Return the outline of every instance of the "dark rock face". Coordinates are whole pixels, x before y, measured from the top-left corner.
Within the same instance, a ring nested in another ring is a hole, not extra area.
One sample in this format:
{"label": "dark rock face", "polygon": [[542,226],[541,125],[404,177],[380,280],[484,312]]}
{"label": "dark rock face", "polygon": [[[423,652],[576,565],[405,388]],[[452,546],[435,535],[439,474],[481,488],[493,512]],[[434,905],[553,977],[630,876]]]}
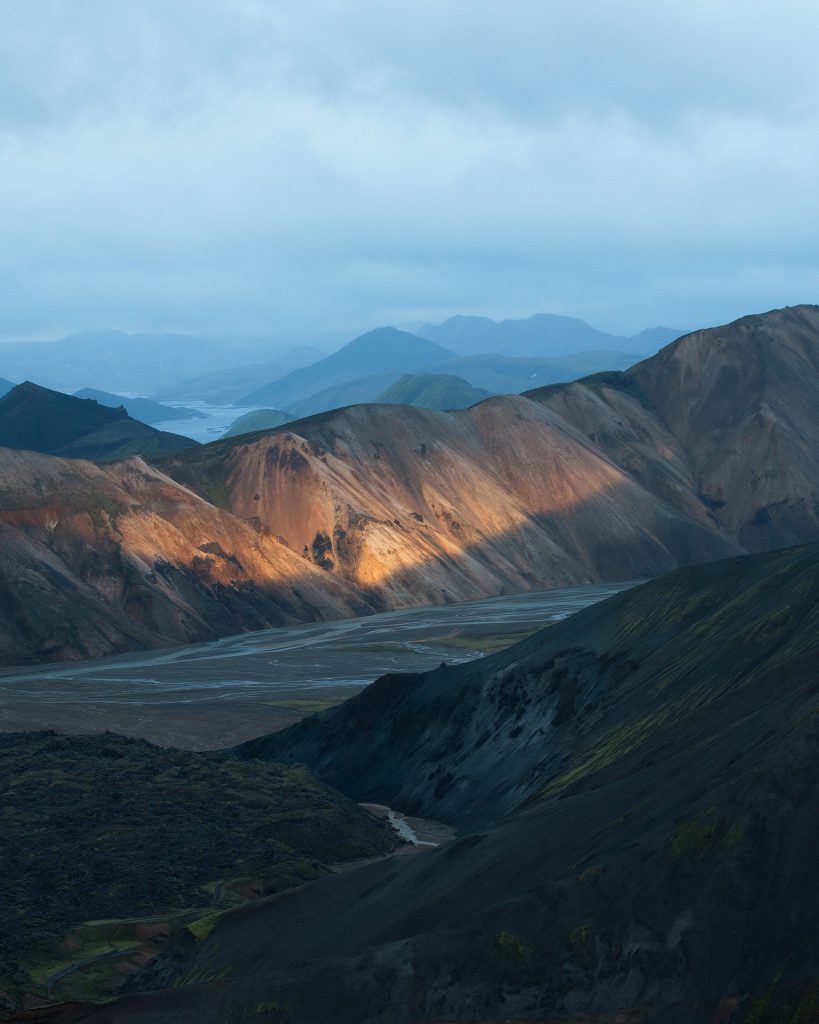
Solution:
{"label": "dark rock face", "polygon": [[254,1013],[277,1024],[543,1021],[648,1024],[768,1024],[816,1020],[819,975],[816,886],[812,884],[819,826],[819,545],[682,570],[586,610],[489,659],[416,677],[387,677],[346,705],[277,736],[238,748],[240,756],[305,759],[354,795],[373,791],[386,800],[413,800],[425,813],[437,808],[465,826],[461,838],[422,856],[386,861],[308,886],[222,920],[170,988],[128,996],[106,1007],[77,1009],[75,1019],[101,1024],[239,1021]]}

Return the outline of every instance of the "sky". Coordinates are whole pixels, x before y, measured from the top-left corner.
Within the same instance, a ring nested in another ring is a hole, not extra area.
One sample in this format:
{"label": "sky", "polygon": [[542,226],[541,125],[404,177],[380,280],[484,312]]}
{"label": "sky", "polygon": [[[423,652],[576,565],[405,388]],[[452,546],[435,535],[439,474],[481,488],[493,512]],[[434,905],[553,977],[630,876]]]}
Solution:
{"label": "sky", "polygon": [[50,337],[85,328],[262,334],[319,331],[442,319],[456,312],[515,318],[545,312],[579,316],[604,329],[627,334],[658,323],[689,330],[786,304],[819,301],[819,63],[819,5],[812,2],[547,0],[297,0],[30,0],[0,5],[0,338]]}

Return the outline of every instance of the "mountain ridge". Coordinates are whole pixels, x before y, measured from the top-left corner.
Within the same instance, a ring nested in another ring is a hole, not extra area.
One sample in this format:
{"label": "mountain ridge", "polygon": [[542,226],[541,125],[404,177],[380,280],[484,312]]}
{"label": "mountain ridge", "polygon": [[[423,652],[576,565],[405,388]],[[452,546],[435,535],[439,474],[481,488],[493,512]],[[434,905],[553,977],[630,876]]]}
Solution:
{"label": "mountain ridge", "polygon": [[[803,306],[744,319],[736,324],[689,335],[627,371],[606,373],[522,395],[492,397],[467,410],[448,412],[384,405],[356,406],[311,416],[276,430],[218,442],[165,457],[154,472],[166,482],[146,484],[145,496],[120,497],[121,469],[99,470],[96,487],[111,496],[118,513],[95,524],[73,508],[64,515],[65,495],[88,470],[58,460],[36,479],[34,461],[14,461],[16,509],[1,510],[8,537],[5,572],[13,574],[16,556],[41,587],[57,563],[66,581],[88,572],[74,550],[92,526],[109,557],[97,584],[117,594],[116,615],[138,616],[125,581],[131,571],[147,606],[186,608],[176,620],[164,613],[152,619],[152,643],[211,638],[218,627],[224,632],[276,623],[275,602],[284,599],[284,615],[292,619],[480,598],[513,591],[653,576],[683,565],[810,541],[819,537],[819,456],[814,449],[819,405],[819,308]],[[64,635],[50,647],[48,617],[39,600],[28,603],[13,581],[12,592],[39,624],[28,632],[33,648],[5,658],[68,654]],[[233,575],[230,562],[200,549],[215,542],[245,568]],[[282,587],[284,564],[293,587],[311,599],[290,601]]]}

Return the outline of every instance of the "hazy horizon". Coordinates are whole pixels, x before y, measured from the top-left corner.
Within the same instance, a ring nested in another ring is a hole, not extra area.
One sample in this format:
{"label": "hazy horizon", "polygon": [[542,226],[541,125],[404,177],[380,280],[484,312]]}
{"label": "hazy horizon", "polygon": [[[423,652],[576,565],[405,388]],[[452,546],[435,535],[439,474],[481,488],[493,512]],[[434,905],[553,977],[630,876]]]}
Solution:
{"label": "hazy horizon", "polygon": [[0,264],[5,296],[0,339],[55,338],[86,328],[238,336],[350,333],[384,324],[442,320],[459,313],[518,319],[542,312],[578,317],[605,331],[626,335],[659,324],[687,329],[727,322],[747,313],[817,300],[815,171],[819,155],[819,78],[812,43],[819,18],[815,5],[669,3],[580,3],[556,12],[532,1],[416,4],[404,10],[365,0],[353,9],[330,0],[276,6],[249,0],[222,10],[179,0],[131,5],[90,0],[81,11],[65,0],[5,8],[0,14],[0,136],[3,233]]}

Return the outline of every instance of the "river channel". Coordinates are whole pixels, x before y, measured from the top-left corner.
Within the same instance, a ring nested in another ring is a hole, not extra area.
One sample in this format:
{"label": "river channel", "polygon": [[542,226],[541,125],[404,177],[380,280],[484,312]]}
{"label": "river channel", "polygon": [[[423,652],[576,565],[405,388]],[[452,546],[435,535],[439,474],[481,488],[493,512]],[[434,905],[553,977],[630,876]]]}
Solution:
{"label": "river channel", "polygon": [[369,616],[246,633],[213,642],[98,659],[0,671],[0,731],[47,729],[78,733],[113,731],[187,749],[217,748],[280,729],[308,714],[350,697],[384,673],[425,671],[445,661],[451,664],[475,659],[632,585],[614,584],[531,592],[464,603],[405,609]]}

